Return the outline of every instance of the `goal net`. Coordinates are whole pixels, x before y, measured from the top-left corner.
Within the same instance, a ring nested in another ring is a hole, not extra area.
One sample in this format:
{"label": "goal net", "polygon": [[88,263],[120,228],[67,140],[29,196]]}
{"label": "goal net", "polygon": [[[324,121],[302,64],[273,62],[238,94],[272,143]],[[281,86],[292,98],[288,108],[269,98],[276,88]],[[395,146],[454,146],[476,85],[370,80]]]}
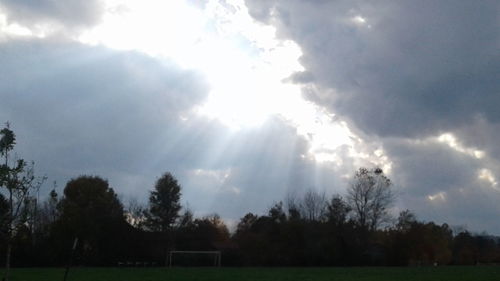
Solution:
{"label": "goal net", "polygon": [[221,267],[221,251],[169,251],[168,255],[168,261],[169,267],[176,266],[212,266]]}

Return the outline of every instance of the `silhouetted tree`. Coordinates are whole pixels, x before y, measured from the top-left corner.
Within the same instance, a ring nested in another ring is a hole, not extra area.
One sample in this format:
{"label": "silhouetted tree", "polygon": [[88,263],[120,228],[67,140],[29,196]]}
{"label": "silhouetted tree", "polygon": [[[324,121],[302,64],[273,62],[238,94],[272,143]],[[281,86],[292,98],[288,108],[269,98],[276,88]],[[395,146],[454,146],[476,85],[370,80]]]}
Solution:
{"label": "silhouetted tree", "polygon": [[163,245],[158,247],[161,248],[165,251],[165,264],[168,264],[168,251],[175,248],[175,236],[174,225],[179,216],[179,212],[181,208],[180,202],[181,188],[176,178],[170,173],[166,172],[157,180],[153,191],[150,192],[149,203],[149,209],[146,213],[146,224],[148,229],[162,234],[163,238]]}
{"label": "silhouetted tree", "polygon": [[283,208],[283,203],[281,202],[277,202],[279,203],[276,203],[270,208],[268,212],[268,216],[271,220],[273,222],[278,223],[285,222],[287,218]]}
{"label": "silhouetted tree", "polygon": [[8,281],[9,277],[11,261],[12,241],[17,227],[24,226],[20,219],[25,217],[23,214],[26,201],[33,190],[37,190],[46,178],[37,178],[34,174],[34,163],[29,164],[22,159],[10,159],[10,153],[14,148],[16,141],[15,133],[10,129],[8,122],[5,127],[0,132],[0,154],[3,158],[0,167],[0,187],[4,188],[7,194],[6,198],[8,206],[8,211],[5,216],[6,234],[6,258],[4,280]]}
{"label": "silhouetted tree", "polygon": [[346,201],[339,195],[334,195],[330,201],[327,206],[327,210],[325,215],[328,222],[332,223],[337,226],[339,226],[345,223],[348,215],[351,210],[351,207],[349,207]]}
{"label": "silhouetted tree", "polygon": [[0,195],[0,214],[1,222],[4,223],[6,222],[6,217],[9,211],[9,206],[8,202],[5,197],[1,192]]}
{"label": "silhouetted tree", "polygon": [[451,250],[452,242],[452,231],[447,224],[439,225],[432,222],[426,223],[417,221],[414,214],[407,210],[400,212],[397,223],[393,229],[388,231],[387,246],[390,250],[390,264],[399,265],[431,265],[435,263],[442,264],[449,264],[452,259],[452,254]]}
{"label": "silhouetted tree", "polygon": [[290,220],[298,221],[302,219],[301,208],[301,204],[300,200],[295,194],[289,193],[286,198],[286,206],[288,214]]}
{"label": "silhouetted tree", "polygon": [[[408,265],[412,259],[415,255],[416,250],[414,246],[418,244],[418,238],[415,234],[420,224],[416,219],[415,215],[408,210],[405,210],[400,212],[395,226],[389,230],[386,244],[389,250],[389,263],[396,265]],[[413,263],[417,260],[413,259]]]}
{"label": "silhouetted tree", "polygon": [[181,188],[174,176],[167,172],[158,179],[155,185],[154,190],[150,192],[149,203],[148,226],[151,230],[163,232],[166,232],[171,229],[174,223],[179,216],[179,212],[181,208],[180,202]]}
{"label": "silhouetted tree", "polygon": [[260,251],[260,245],[257,244],[260,237],[254,226],[259,218],[260,217],[252,213],[248,213],[243,217],[241,218],[239,223],[238,223],[236,232],[233,237],[233,240],[238,244],[241,256],[245,265],[254,265],[259,264],[259,258],[261,258]]}
{"label": "silhouetted tree", "polygon": [[81,176],[69,181],[64,190],[64,197],[59,204],[60,216],[58,222],[58,229],[68,246],[75,237],[79,237],[79,251],[84,263],[91,264],[105,264],[111,262],[118,249],[119,251],[120,240],[125,223],[123,207],[116,194],[105,179],[95,176]]}
{"label": "silhouetted tree", "polygon": [[251,228],[258,218],[258,216],[253,214],[254,213],[247,213],[244,217],[243,216],[237,226],[236,234],[242,234],[247,232],[251,230]]}
{"label": "silhouetted tree", "polygon": [[401,232],[406,232],[410,230],[417,222],[416,217],[410,210],[405,210],[400,212],[397,221],[396,225],[396,229]]}
{"label": "silhouetted tree", "polygon": [[9,204],[4,195],[0,193],[0,239],[3,240],[6,238],[7,230],[7,217],[9,213]]}
{"label": "silhouetted tree", "polygon": [[466,232],[461,232],[454,238],[453,245],[453,263],[459,265],[468,265],[477,264],[479,257],[479,252],[476,244],[475,243],[474,238],[470,233]]}
{"label": "silhouetted tree", "polygon": [[376,168],[372,170],[364,168],[360,168],[355,174],[353,181],[349,186],[347,199],[350,207],[354,214],[354,218],[360,227],[373,231],[383,222],[387,220],[389,216],[387,212],[388,207],[394,202],[394,195],[391,189],[391,181],[385,176],[380,168]]}
{"label": "silhouetted tree", "polygon": [[42,212],[49,224],[53,223],[57,220],[59,216],[59,212],[57,208],[59,201],[58,193],[53,189],[49,192],[49,196],[46,202],[44,202]]}
{"label": "silhouetted tree", "polygon": [[193,218],[194,220],[193,212],[188,208],[186,208],[182,215],[179,218],[178,223],[178,227],[181,228],[189,227],[193,225],[194,221]]}
{"label": "silhouetted tree", "polygon": [[130,225],[138,229],[146,229],[146,221],[148,213],[147,212],[147,208],[141,204],[134,198],[129,201],[125,212],[126,220]]}
{"label": "silhouetted tree", "polygon": [[447,264],[451,261],[452,255],[451,247],[452,239],[452,231],[447,224],[438,225],[432,222],[424,224],[417,224],[414,233],[418,242],[415,248],[416,248],[418,255],[418,259],[424,263],[431,264],[435,263],[442,264]]}
{"label": "silhouetted tree", "polygon": [[293,194],[288,194],[286,201],[286,205],[289,216],[291,220],[303,219],[311,221],[318,221],[323,220],[326,213],[327,202],[325,196],[325,192],[318,192],[313,189],[308,189],[301,198]]}
{"label": "silhouetted tree", "polygon": [[464,230],[456,235],[453,240],[453,246],[452,250],[453,254],[453,264],[464,265],[476,265],[482,263],[488,264],[494,262],[500,258],[497,244],[492,237],[486,234],[478,234],[474,235]]}
{"label": "silhouetted tree", "polygon": [[301,212],[303,217],[310,221],[318,221],[323,218],[325,214],[326,206],[327,206],[325,197],[325,193],[320,193],[314,190],[310,189],[304,194],[303,200],[300,205],[301,207]]}
{"label": "silhouetted tree", "polygon": [[230,237],[228,229],[223,220],[216,214],[206,216],[200,219],[194,219],[195,231],[198,233],[199,239],[195,239],[201,244],[203,240],[205,245],[200,245],[200,249],[214,249],[216,245],[215,243],[228,242]]}

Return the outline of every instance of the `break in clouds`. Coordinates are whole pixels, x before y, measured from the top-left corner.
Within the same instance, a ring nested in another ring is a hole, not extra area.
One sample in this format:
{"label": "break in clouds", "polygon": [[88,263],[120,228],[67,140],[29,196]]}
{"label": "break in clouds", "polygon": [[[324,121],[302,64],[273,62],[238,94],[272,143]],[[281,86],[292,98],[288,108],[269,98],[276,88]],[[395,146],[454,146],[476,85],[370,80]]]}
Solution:
{"label": "break in clouds", "polygon": [[8,24],[15,23],[35,30],[41,26],[52,26],[58,33],[39,39],[0,34],[0,120],[10,121],[18,137],[17,151],[21,157],[36,160],[38,173],[49,176],[48,190],[55,179],[61,191],[67,179],[83,174],[97,174],[109,179],[110,183],[123,197],[145,199],[156,178],[165,171],[171,171],[183,186],[183,200],[198,214],[217,212],[223,217],[235,220],[247,212],[262,212],[274,202],[285,199],[287,194],[312,188],[330,193],[343,193],[350,175],[361,165],[370,165],[375,148],[382,148],[391,165],[390,173],[398,198],[396,209],[412,209],[421,219],[467,226],[470,230],[500,233],[500,225],[495,218],[499,215],[500,186],[496,183],[500,170],[500,151],[497,145],[500,112],[496,108],[500,102],[498,74],[500,68],[498,2],[489,1],[245,1],[251,16],[261,24],[275,26],[278,38],[294,41],[302,50],[300,61],[305,70],[294,74],[289,79],[302,88],[304,98],[326,109],[347,124],[363,140],[357,147],[368,154],[367,160],[351,155],[345,145],[334,151],[341,162],[317,162],[310,154],[310,143],[289,121],[274,115],[260,126],[233,130],[217,120],[196,114],[196,108],[206,101],[211,89],[203,74],[194,69],[184,69],[169,60],[155,58],[137,51],[119,51],[100,46],[89,46],[75,41],[73,35],[100,23],[104,7],[100,1],[1,1],[0,10]]}
{"label": "break in clouds", "polygon": [[183,198],[195,212],[217,212],[230,218],[255,210],[264,210],[275,201],[282,200],[289,190],[299,190],[303,188],[315,188],[317,182],[328,183],[329,188],[341,189],[334,175],[330,175],[326,167],[316,169],[314,162],[301,156],[307,153],[308,145],[287,122],[275,116],[260,127],[235,132],[215,120],[209,120],[193,113],[192,108],[206,100],[208,88],[202,76],[193,71],[182,70],[174,64],[158,61],[136,52],[118,52],[100,47],[91,47],[72,42],[50,39],[37,40],[15,40],[4,43],[1,58],[6,67],[2,70],[1,90],[3,99],[0,116],[4,120],[10,120],[18,136],[18,149],[22,156],[36,160],[39,171],[64,184],[66,180],[81,174],[95,174],[107,177],[112,185],[127,199],[131,197],[145,199],[158,176],[165,171],[170,171],[178,177],[183,186]]}

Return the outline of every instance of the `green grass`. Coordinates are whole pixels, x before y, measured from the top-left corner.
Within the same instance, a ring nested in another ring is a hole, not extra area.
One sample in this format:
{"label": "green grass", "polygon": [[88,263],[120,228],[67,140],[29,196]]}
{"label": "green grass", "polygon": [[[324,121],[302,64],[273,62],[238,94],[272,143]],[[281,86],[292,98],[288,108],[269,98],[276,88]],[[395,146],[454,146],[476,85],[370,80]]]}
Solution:
{"label": "green grass", "polygon": [[[337,281],[444,281],[452,280],[457,281],[500,281],[500,266],[456,267],[449,267],[363,267],[341,268],[171,268],[72,268],[68,276],[68,281],[189,281],[225,281],[251,281],[304,281],[313,280],[324,281],[328,280]],[[28,269],[13,269],[11,276],[12,281],[63,281],[64,269],[60,268],[30,268]]]}

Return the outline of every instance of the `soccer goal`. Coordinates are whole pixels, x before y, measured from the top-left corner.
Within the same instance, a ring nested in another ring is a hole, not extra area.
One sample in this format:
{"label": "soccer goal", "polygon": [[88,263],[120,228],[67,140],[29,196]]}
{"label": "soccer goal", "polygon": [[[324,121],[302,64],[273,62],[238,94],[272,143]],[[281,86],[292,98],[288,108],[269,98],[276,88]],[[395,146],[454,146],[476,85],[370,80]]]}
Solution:
{"label": "soccer goal", "polygon": [[178,265],[189,266],[212,266],[221,267],[221,251],[169,251],[169,256],[168,261],[169,267]]}

